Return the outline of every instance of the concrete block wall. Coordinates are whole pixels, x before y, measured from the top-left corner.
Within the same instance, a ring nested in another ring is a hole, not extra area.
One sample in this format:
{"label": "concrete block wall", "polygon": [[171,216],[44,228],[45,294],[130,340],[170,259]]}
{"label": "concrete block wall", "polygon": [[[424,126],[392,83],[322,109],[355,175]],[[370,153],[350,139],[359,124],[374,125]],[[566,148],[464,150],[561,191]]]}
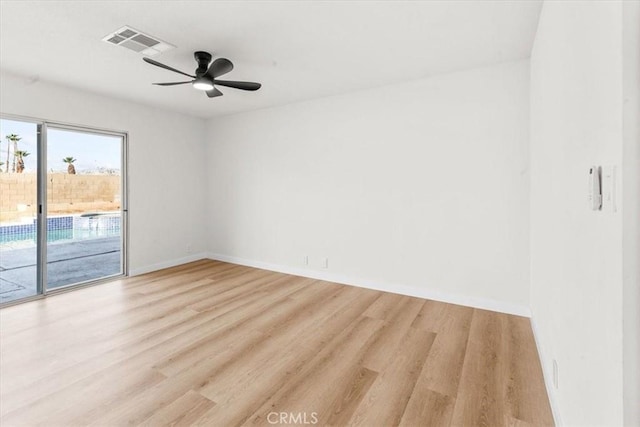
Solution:
{"label": "concrete block wall", "polygon": [[[61,173],[54,173],[47,176],[48,215],[52,215],[93,211],[105,211],[118,210],[120,206],[120,176],[114,175],[72,175]],[[0,222],[18,221],[23,218],[32,218],[36,212],[36,173],[0,173]]]}

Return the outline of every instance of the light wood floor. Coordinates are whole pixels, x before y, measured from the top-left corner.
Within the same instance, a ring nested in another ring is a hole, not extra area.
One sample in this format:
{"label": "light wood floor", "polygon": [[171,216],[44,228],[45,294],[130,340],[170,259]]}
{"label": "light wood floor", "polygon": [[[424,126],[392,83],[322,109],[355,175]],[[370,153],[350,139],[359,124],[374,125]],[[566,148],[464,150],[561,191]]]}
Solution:
{"label": "light wood floor", "polygon": [[481,310],[281,274],[214,261],[203,261],[118,281],[0,310],[0,426],[30,425],[63,426],[86,425],[206,425],[210,426],[269,425],[283,413],[287,422],[310,425],[407,426],[536,426],[553,424],[538,357],[528,319]]}

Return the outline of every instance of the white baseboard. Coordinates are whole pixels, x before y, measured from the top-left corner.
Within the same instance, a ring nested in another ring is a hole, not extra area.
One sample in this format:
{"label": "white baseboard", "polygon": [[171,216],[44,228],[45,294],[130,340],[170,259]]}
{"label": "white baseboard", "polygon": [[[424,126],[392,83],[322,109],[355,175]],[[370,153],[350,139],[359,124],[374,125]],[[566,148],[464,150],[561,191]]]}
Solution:
{"label": "white baseboard", "polygon": [[357,278],[328,272],[294,267],[252,260],[215,253],[209,253],[208,258],[221,261],[294,275],[370,289],[416,297],[444,302],[526,317],[530,317],[531,313],[529,307],[522,305],[489,299],[449,294],[429,289],[418,288],[413,286],[380,282],[368,279]]}
{"label": "white baseboard", "polygon": [[197,253],[199,254],[194,254],[184,257],[176,259],[168,260],[158,263],[137,268],[133,268],[129,269],[129,276],[135,276],[159,270],[172,267],[183,264],[203,259],[209,258],[207,253]]}
{"label": "white baseboard", "polygon": [[533,312],[530,321],[534,338],[542,368],[544,381],[551,408],[552,413],[556,427],[559,427],[563,425],[561,421],[557,401],[556,390],[553,384],[553,375],[552,356],[546,352],[537,328],[534,314]]}

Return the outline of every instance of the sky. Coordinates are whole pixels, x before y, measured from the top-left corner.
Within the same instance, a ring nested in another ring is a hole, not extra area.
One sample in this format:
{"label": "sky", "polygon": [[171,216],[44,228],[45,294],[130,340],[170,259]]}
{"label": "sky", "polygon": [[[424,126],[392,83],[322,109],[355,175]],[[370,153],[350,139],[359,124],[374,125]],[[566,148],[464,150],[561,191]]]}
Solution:
{"label": "sky", "polygon": [[[49,125],[47,147],[48,156],[47,171],[67,171],[67,165],[61,160],[66,157],[73,157],[77,159],[74,164],[76,171],[81,172],[85,170],[95,170],[99,168],[120,169],[121,147],[121,138],[116,136],[103,135],[57,129]],[[7,161],[7,147],[10,145],[9,170],[11,170],[13,144],[8,144],[6,136],[13,133],[22,138],[18,143],[18,150],[28,151],[30,155],[24,158],[25,164],[25,173],[35,173],[37,162],[37,127],[35,123],[24,122],[12,120],[0,119],[0,161],[6,164],[1,166],[4,172]]]}

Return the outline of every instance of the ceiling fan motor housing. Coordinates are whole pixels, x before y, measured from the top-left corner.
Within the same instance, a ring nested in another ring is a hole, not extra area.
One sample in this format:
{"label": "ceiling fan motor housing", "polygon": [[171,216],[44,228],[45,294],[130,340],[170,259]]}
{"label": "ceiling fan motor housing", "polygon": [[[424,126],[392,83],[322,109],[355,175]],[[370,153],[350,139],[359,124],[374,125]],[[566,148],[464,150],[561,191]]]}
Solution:
{"label": "ceiling fan motor housing", "polygon": [[198,62],[198,67],[194,73],[198,76],[204,75],[207,71],[210,63],[212,59],[212,55],[210,53],[202,51],[198,51],[194,53],[195,60]]}

